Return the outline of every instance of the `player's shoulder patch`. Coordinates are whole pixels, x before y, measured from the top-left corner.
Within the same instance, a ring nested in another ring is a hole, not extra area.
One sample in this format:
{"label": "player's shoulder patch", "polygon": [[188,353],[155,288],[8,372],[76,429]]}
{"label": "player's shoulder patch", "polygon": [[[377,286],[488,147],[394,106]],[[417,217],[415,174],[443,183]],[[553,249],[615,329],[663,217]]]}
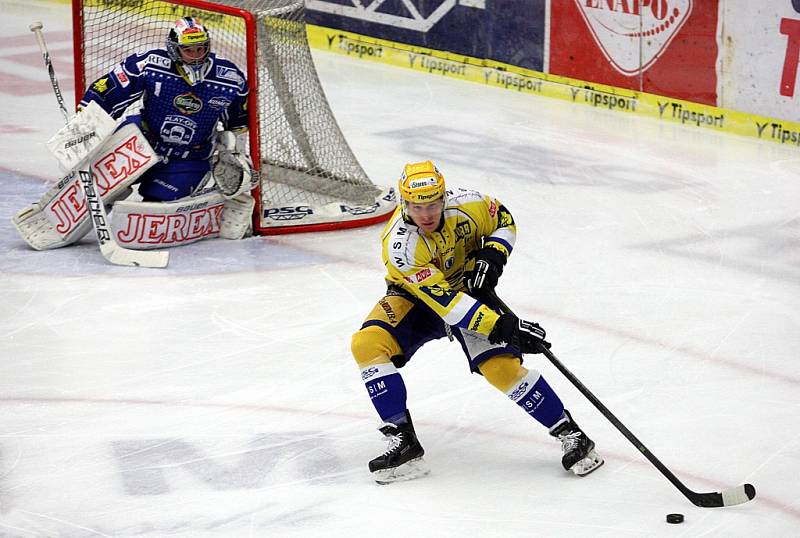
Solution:
{"label": "player's shoulder patch", "polygon": [[219,56],[213,56],[212,59],[213,63],[212,72],[212,76],[220,81],[232,83],[243,89],[246,79],[244,73],[231,61]]}
{"label": "player's shoulder patch", "polygon": [[475,223],[484,221],[488,215],[493,219],[497,211],[497,205],[490,199],[478,191],[465,189],[459,189],[448,196],[447,206],[444,213],[449,216],[459,215],[467,218]]}
{"label": "player's shoulder patch", "polygon": [[446,214],[451,212],[462,213],[469,215],[474,218],[484,210],[485,206],[485,197],[478,191],[463,189],[458,189],[449,193],[447,203]]}
{"label": "player's shoulder patch", "polygon": [[115,77],[107,75],[100,78],[93,82],[90,88],[97,94],[101,96],[105,96],[105,95],[116,87]]}
{"label": "player's shoulder patch", "polygon": [[459,206],[475,202],[482,202],[484,198],[480,192],[473,190],[459,188],[454,190],[448,190],[448,207]]}
{"label": "player's shoulder patch", "polygon": [[130,79],[121,66],[116,66],[112,72],[114,77],[117,81],[123,88],[127,87],[130,83]]}
{"label": "player's shoulder patch", "polygon": [[152,68],[158,70],[170,70],[172,66],[172,61],[167,52],[160,49],[153,49],[142,53],[136,54],[133,63],[137,72],[141,73],[147,69]]}

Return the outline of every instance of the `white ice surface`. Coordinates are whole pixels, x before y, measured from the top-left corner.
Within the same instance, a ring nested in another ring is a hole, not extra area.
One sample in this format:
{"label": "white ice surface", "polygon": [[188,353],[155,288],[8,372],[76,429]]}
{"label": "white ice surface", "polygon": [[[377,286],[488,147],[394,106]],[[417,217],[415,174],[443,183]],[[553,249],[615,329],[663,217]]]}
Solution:
{"label": "white ice surface", "polygon": [[[800,536],[800,218],[800,154],[796,148],[689,129],[315,52],[321,80],[346,137],[374,182],[391,185],[405,162],[433,158],[451,184],[493,193],[511,209],[519,225],[518,243],[498,290],[508,304],[547,329],[556,354],[687,486],[696,491],[717,491],[750,481],[759,491],[753,503],[720,509],[695,508],[543,358],[527,358],[552,384],[606,459],[605,467],[583,479],[561,470],[559,444],[477,375],[470,375],[457,345],[441,341],[425,346],[403,371],[418,432],[433,472],[424,479],[381,487],[372,482],[365,463],[386,448],[376,429],[378,422],[349,352],[349,339],[383,291],[379,228],[231,241],[211,240],[173,250],[168,270],[110,267],[88,236],[80,245],[51,252],[31,252],[10,225],[11,215],[40,195],[59,170],[43,144],[62,121],[28,24],[42,19],[65,94],[72,100],[70,19],[67,7],[6,1],[0,19],[0,250],[0,536],[186,536],[499,536],[662,537]],[[669,512],[686,514],[682,526],[664,523]]]}

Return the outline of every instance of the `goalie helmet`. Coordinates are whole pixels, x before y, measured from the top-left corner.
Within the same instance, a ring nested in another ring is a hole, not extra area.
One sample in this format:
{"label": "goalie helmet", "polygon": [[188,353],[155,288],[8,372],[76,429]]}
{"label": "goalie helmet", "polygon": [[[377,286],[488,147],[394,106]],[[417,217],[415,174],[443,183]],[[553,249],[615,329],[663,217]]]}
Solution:
{"label": "goalie helmet", "polygon": [[193,86],[203,81],[210,64],[209,60],[210,48],[210,38],[207,30],[199,21],[191,17],[182,17],[175,22],[168,35],[166,43],[166,49],[170,57],[176,64],[189,83]]}
{"label": "goalie helmet", "polygon": [[405,164],[403,173],[399,182],[399,189],[404,213],[408,203],[429,203],[445,197],[445,181],[443,176],[431,161],[426,161],[422,162]]}

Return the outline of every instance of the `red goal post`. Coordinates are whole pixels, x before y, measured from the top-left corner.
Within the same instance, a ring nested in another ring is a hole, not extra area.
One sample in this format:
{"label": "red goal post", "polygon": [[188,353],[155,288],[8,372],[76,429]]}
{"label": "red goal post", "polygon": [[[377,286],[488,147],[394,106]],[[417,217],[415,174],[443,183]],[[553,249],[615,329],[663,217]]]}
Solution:
{"label": "red goal post", "polygon": [[251,93],[248,101],[251,112],[249,139],[250,153],[261,178],[255,190],[254,232],[261,235],[339,229],[370,225],[387,220],[397,205],[394,188],[381,188],[372,183],[350,149],[333,115],[318,78],[306,37],[304,1],[295,0],[73,0],[74,57],[76,104],[80,100],[89,84],[106,73],[130,54],[164,46],[170,26],[180,16],[194,16],[208,27],[214,52],[233,61],[246,72]]}

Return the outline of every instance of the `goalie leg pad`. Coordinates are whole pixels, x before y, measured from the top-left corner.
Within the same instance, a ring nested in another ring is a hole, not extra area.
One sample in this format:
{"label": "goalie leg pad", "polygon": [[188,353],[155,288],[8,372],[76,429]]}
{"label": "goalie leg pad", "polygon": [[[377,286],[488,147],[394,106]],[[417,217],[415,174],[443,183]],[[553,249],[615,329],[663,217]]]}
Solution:
{"label": "goalie leg pad", "polygon": [[[41,197],[39,201],[18,212],[12,220],[22,238],[35,250],[45,250],[67,246],[81,239],[92,227],[78,173],[75,169],[60,180]],[[157,162],[158,158],[136,125],[125,125],[110,136],[93,156],[91,168],[102,199],[107,205],[130,194],[129,186],[139,179],[143,173]]]}
{"label": "goalie leg pad", "polygon": [[201,239],[219,236],[226,202],[222,195],[215,189],[170,202],[143,202],[126,200],[115,203],[111,216],[111,226],[114,231],[114,236],[118,243],[132,249],[143,250],[177,246],[192,243]]}
{"label": "goalie leg pad", "polygon": [[252,231],[252,221],[255,204],[254,198],[249,193],[242,193],[235,197],[225,200],[221,220],[220,236],[226,239],[241,239],[249,235]]}
{"label": "goalie leg pad", "polygon": [[[75,200],[82,195],[79,185],[75,182],[78,174],[72,173],[61,180],[57,185],[52,188],[37,202],[19,211],[12,219],[13,223],[21,237],[32,248],[36,250],[48,250],[69,245],[79,240],[91,229],[92,225],[84,206],[83,215],[76,215],[65,210],[81,205]],[[69,184],[69,189],[63,186]],[[64,200],[70,203],[65,205]]]}

